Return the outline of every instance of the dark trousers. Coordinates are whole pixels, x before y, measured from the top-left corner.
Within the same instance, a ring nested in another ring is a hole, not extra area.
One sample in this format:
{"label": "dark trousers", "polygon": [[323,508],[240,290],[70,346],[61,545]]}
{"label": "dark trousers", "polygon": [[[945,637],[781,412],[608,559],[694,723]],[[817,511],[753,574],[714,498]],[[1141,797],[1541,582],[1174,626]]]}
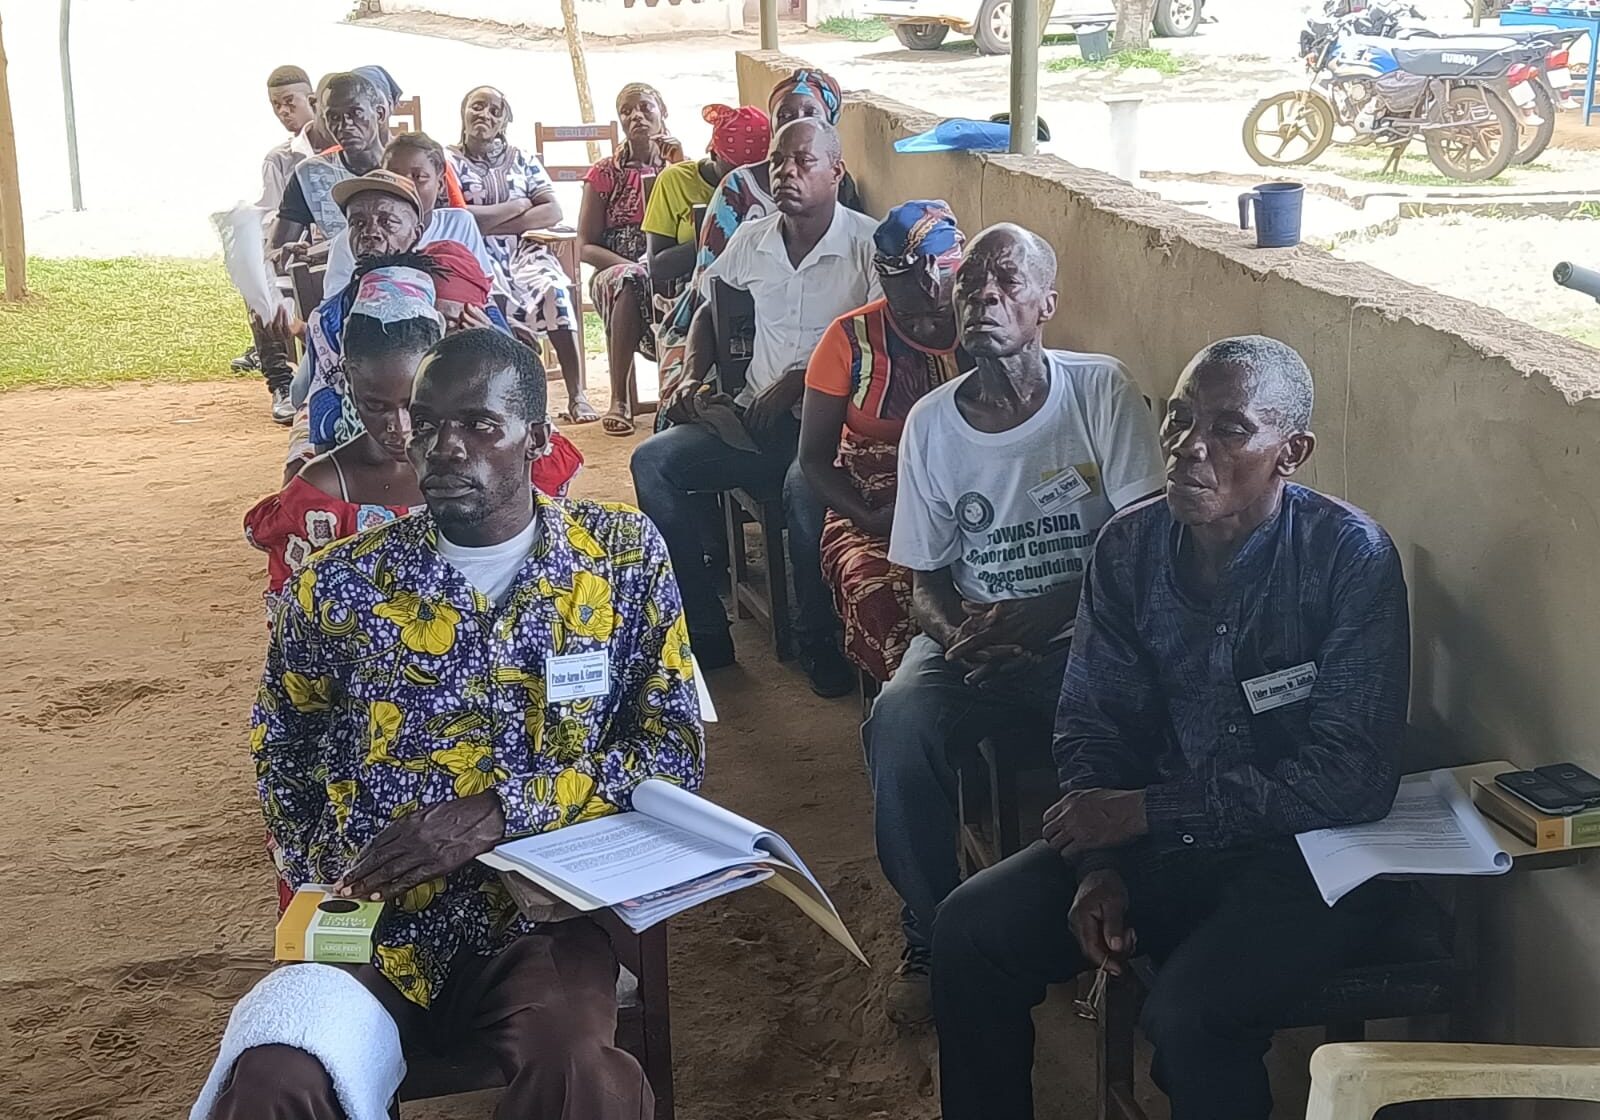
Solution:
{"label": "dark trousers", "polygon": [[[427,1010],[409,1001],[370,965],[353,971],[394,1017],[408,1059],[422,1050],[469,1048],[492,1053],[508,1083],[494,1114],[497,1120],[646,1120],[654,1114],[654,1096],[636,1059],[615,1046],[617,962],[605,933],[591,922],[576,919],[553,927],[551,932],[525,935],[492,959],[466,956],[454,962],[449,980]],[[285,1045],[253,1048],[241,1054],[214,1111],[212,1120],[345,1120],[322,1064],[305,1052]]]}
{"label": "dark trousers", "polygon": [[1066,651],[1058,651],[1031,668],[976,687],[964,683],[970,667],[946,660],[943,648],[921,633],[914,637],[898,669],[873,702],[870,716],[862,726],[862,739],[873,793],[876,848],[885,875],[903,901],[902,924],[908,946],[923,950],[931,945],[936,910],[960,881],[958,858],[958,770],[976,756],[979,741],[988,734],[1012,740],[1016,748],[1025,748],[1024,736],[1047,743],[1065,666]]}
{"label": "dark trousers", "polygon": [[262,369],[263,376],[269,390],[288,389],[294,376],[294,362],[290,346],[267,329],[254,314],[247,312],[253,341]]}
{"label": "dark trousers", "polygon": [[[1297,850],[1290,845],[1224,852],[1187,851],[1154,856],[1136,845],[1128,854],[1129,923],[1136,932],[1139,952],[1157,960],[1159,978],[1144,1007],[1141,1025],[1154,1050],[1153,1078],[1170,1099],[1172,1120],[1267,1120],[1272,1106],[1263,1058],[1282,1016],[1333,972],[1349,963],[1392,911],[1394,884],[1377,882],[1358,889],[1330,909],[1321,898]],[[943,1120],[1032,1120],[1033,1009],[1044,999],[1047,985],[1067,981],[1090,968],[1067,925],[1077,884],[1075,871],[1042,842],[973,877],[950,895],[939,912],[935,927],[932,982],[940,1049]]]}
{"label": "dark trousers", "polygon": [[[805,480],[797,461],[798,421],[787,416],[756,453],[731,448],[706,426],[683,423],[651,436],[636,448],[630,464],[639,508],[654,522],[667,544],[679,588],[692,641],[725,642],[730,624],[704,561],[704,540],[696,495],[740,488],[762,491],[782,488],[797,612],[795,635],[802,648],[811,649],[834,642],[836,625],[831,596],[823,582],[820,565],[820,544],[825,508]],[[781,542],[766,542],[769,548],[779,547]]]}

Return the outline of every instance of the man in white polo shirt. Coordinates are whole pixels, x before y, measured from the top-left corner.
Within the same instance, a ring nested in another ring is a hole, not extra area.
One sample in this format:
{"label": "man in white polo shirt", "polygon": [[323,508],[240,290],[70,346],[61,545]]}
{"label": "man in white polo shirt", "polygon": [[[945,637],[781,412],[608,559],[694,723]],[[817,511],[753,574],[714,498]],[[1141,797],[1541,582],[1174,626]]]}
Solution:
{"label": "man in white polo shirt", "polygon": [[1162,489],[1165,480],[1156,422],[1122,365],[1113,357],[1043,349],[1042,331],[1057,309],[1055,254],[1046,242],[1021,227],[1000,224],[973,240],[957,273],[955,298],[962,343],[977,369],[932,391],[909,411],[899,449],[899,479],[889,558],[913,571],[913,616],[920,631],[862,728],[873,787],[878,854],[887,877],[904,901],[905,957],[887,993],[890,1018],[906,1024],[931,1018],[927,963],[936,908],[958,883],[956,770],[982,737],[996,731],[1046,736],[1055,710],[1084,571],[1099,529],[1120,508]]}
{"label": "man in white polo shirt", "polygon": [[704,563],[696,494],[739,488],[783,489],[798,615],[795,631],[801,662],[819,696],[839,696],[855,688],[855,676],[840,651],[832,602],[820,572],[820,540],[825,510],[804,479],[796,458],[805,369],[815,345],[835,318],[881,296],[873,264],[875,220],[841,206],[836,199],[844,168],[837,132],[826,122],[811,118],[793,121],[774,136],[769,163],[776,212],[741,224],[718,259],[701,276],[703,303],[689,330],[686,379],[664,407],[678,417],[697,418],[710,391],[706,381],[716,350],[709,304],[715,280],[752,294],[756,338],[745,385],[732,402],[749,440],[743,449],[729,444],[709,424],[683,421],[641,443],[631,460],[638,505],[653,520],[667,542],[678,578],[697,662],[707,670],[732,663],[734,655],[726,614]]}

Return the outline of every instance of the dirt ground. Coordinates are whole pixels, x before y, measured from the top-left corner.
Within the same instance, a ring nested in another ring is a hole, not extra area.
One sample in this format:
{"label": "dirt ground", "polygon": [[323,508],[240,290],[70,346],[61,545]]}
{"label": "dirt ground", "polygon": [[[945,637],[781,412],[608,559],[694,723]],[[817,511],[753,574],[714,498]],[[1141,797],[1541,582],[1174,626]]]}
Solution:
{"label": "dirt ground", "polygon": [[[11,778],[0,786],[0,874],[10,886],[0,954],[0,1115],[10,1120],[167,1120],[185,1113],[209,1063],[232,1001],[268,968],[275,903],[244,739],[265,636],[259,602],[265,566],[240,536],[242,510],[273,487],[284,433],[266,420],[261,387],[243,382],[7,394],[0,435],[12,451],[0,565],[0,754]],[[774,662],[753,623],[739,624],[741,664],[710,679],[723,721],[711,728],[707,794],[787,834],[827,887],[876,967],[863,969],[775,894],[747,890],[672,923],[673,1036],[680,1115],[688,1120],[753,1120],[798,1117],[914,1120],[935,1116],[928,1035],[898,1036],[882,1016],[879,995],[898,958],[895,903],[877,870],[857,734],[857,700],[817,700],[794,668]],[[1053,1115],[1087,1115],[1092,1037],[1061,1005],[1046,1008],[1041,1096]],[[575,489],[584,495],[631,499],[624,442],[591,427],[568,429],[590,460]],[[420,1120],[458,1120],[489,1115],[487,1099],[460,1098],[406,1111]]]}

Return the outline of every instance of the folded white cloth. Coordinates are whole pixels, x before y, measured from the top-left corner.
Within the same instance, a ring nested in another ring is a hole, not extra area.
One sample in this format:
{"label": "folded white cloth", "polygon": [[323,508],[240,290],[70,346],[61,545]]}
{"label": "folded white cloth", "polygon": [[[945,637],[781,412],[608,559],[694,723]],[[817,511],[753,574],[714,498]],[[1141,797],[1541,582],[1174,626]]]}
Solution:
{"label": "folded white cloth", "polygon": [[407,1072],[397,1026],[380,1002],[350,973],[327,965],[308,963],[285,966],[272,972],[241,998],[231,1013],[216,1062],[190,1114],[190,1120],[211,1120],[212,1111],[238,1056],[249,1048],[277,1044],[298,1048],[317,1058],[328,1072],[347,1120],[387,1120],[390,1102]]}

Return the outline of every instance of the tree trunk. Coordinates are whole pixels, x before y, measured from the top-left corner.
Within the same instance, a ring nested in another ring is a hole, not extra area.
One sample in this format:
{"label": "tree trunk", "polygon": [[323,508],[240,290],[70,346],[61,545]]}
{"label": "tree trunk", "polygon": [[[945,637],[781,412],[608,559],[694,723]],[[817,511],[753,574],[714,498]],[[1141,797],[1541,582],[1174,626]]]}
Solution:
{"label": "tree trunk", "polygon": [[1121,51],[1148,48],[1151,37],[1155,0],[1117,0],[1117,18],[1112,45],[1114,51]]}
{"label": "tree trunk", "polygon": [[[568,46],[582,123],[594,124],[596,120],[591,84],[589,79],[581,32],[579,28],[574,0],[560,0],[566,41]],[[588,145],[588,155],[591,163],[597,162],[602,156],[598,144],[591,141]]]}
{"label": "tree trunk", "polygon": [[14,124],[7,75],[7,65],[2,32],[0,32],[0,263],[5,268],[4,295],[7,301],[19,301],[26,296],[26,262],[18,160],[16,149]]}

